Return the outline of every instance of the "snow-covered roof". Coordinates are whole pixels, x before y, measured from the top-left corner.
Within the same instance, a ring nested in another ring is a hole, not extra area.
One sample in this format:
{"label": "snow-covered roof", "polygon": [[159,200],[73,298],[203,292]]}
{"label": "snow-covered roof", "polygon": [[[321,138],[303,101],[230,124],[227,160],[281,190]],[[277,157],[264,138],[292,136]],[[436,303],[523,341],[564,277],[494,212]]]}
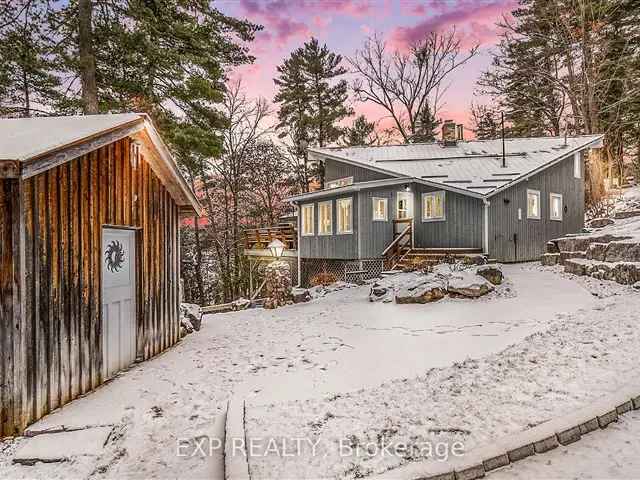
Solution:
{"label": "snow-covered roof", "polygon": [[311,154],[317,159],[332,158],[389,174],[396,177],[411,177],[458,191],[462,190],[475,195],[488,196],[529,176],[554,164],[561,159],[583,149],[595,146],[603,139],[601,135],[578,136],[566,137],[513,138],[505,139],[506,167],[502,167],[502,139],[460,141],[454,146],[444,146],[439,143],[431,143],[365,147],[310,149]]}
{"label": "snow-covered roof", "polygon": [[144,115],[135,113],[125,113],[123,114],[113,114],[78,116],[40,117],[5,119],[0,119],[0,160],[12,160],[25,161],[82,141],[92,137],[126,125],[144,121]]}
{"label": "snow-covered roof", "polygon": [[[125,136],[129,136],[147,145],[147,159],[156,173],[166,186],[179,205],[191,208],[201,216],[202,208],[180,172],[168,148],[159,135],[148,116],[143,113],[122,113],[78,116],[37,117],[9,119],[0,119],[0,162],[19,162],[18,174],[24,178],[34,175],[57,164],[66,162],[84,153],[78,146],[87,146],[92,149],[96,149],[100,138],[110,142]],[[55,161],[47,163],[43,159],[56,156]]]}

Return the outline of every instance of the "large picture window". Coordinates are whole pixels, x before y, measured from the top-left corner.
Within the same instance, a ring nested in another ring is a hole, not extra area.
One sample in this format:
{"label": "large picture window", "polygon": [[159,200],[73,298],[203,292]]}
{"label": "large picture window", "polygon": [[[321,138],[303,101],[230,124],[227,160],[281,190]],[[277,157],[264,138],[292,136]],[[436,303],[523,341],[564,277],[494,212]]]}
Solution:
{"label": "large picture window", "polygon": [[301,231],[301,236],[314,236],[314,204],[309,205],[303,205],[301,208],[301,224],[302,222]]}
{"label": "large picture window", "polygon": [[561,194],[551,193],[550,196],[550,219],[557,221],[562,221],[563,217],[563,197]]}
{"label": "large picture window", "polygon": [[540,191],[534,190],[527,190],[527,218],[532,219],[540,219],[541,206],[540,205]]}
{"label": "large picture window", "polygon": [[373,197],[372,202],[373,200],[373,212],[372,219],[375,221],[388,221],[388,198]]}
{"label": "large picture window", "polygon": [[343,198],[337,200],[337,234],[349,234],[353,232],[353,223],[352,198]]}
{"label": "large picture window", "polygon": [[332,203],[333,202],[329,201],[318,203],[318,216],[319,220],[318,233],[320,235],[332,235]]}
{"label": "large picture window", "polygon": [[439,191],[435,192],[424,193],[422,196],[422,221],[430,221],[445,220],[445,191]]}

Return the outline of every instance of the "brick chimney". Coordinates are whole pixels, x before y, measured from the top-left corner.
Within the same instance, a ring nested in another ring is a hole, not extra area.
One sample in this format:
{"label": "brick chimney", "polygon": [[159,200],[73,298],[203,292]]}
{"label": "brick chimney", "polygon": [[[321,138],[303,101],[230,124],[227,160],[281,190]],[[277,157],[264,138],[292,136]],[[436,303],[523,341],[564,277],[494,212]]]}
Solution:
{"label": "brick chimney", "polygon": [[457,143],[457,126],[453,120],[445,120],[442,126],[442,141],[444,146],[455,146]]}

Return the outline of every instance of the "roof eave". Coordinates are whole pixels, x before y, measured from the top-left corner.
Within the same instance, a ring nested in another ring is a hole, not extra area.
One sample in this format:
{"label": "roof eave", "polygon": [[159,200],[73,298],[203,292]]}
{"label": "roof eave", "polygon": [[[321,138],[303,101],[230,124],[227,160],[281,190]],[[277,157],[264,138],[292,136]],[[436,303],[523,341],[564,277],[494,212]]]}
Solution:
{"label": "roof eave", "polygon": [[492,191],[485,194],[485,198],[489,198],[508,189],[549,168],[559,163],[575,153],[588,148],[599,148],[592,145],[596,143],[601,143],[604,137],[604,134],[598,135],[592,140],[561,155],[541,166],[535,169]]}

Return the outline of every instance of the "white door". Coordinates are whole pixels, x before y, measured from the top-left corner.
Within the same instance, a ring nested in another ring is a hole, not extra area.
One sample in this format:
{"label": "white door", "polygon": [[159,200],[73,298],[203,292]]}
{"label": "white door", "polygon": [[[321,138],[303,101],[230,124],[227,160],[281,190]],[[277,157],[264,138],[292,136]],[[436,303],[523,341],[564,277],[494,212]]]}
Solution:
{"label": "white door", "polygon": [[133,363],[136,357],[136,334],[137,330],[136,309],[136,254],[135,231],[126,229],[103,228],[102,235],[102,327],[103,349],[103,376],[105,380]]}
{"label": "white door", "polygon": [[[397,192],[396,201],[396,220],[409,220],[413,218],[413,192],[399,191],[401,192]],[[395,222],[396,228],[395,234],[401,233],[408,226],[410,222]]]}

